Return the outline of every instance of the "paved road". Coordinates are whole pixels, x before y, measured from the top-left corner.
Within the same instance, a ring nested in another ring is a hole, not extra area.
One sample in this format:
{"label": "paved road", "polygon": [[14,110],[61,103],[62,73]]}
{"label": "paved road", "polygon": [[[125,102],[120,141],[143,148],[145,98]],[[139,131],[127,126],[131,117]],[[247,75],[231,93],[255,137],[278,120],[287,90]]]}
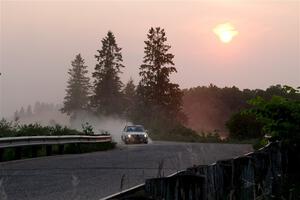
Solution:
{"label": "paved road", "polygon": [[161,142],[156,142],[148,145],[121,145],[117,148],[113,150],[104,152],[98,152],[76,155],[67,155],[47,157],[33,159],[8,162],[0,164],[0,200],[79,200],[97,200],[103,197],[119,191],[121,187],[125,189],[144,182],[145,179],[157,176],[159,165],[164,166],[160,174],[167,175],[196,164],[209,164],[218,160],[241,155],[252,150],[251,145],[213,144]]}

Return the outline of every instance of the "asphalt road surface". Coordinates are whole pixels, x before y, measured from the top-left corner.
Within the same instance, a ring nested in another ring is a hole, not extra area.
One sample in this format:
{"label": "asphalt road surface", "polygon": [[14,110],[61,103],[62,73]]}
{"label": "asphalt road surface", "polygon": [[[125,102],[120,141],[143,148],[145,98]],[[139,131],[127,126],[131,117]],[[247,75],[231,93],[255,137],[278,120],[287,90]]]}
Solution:
{"label": "asphalt road surface", "polygon": [[[166,176],[170,174],[194,165],[203,164],[211,164],[217,160],[229,158],[244,154],[252,150],[251,145],[227,144],[178,143],[170,142],[157,142],[147,145],[120,145],[114,150],[75,155],[66,155],[36,158],[34,159],[14,161],[4,163],[0,163],[0,200],[88,200],[98,200],[102,197],[118,192],[122,189],[125,189],[143,183],[145,179],[155,177],[160,174]],[[160,165],[162,170],[158,169]]]}

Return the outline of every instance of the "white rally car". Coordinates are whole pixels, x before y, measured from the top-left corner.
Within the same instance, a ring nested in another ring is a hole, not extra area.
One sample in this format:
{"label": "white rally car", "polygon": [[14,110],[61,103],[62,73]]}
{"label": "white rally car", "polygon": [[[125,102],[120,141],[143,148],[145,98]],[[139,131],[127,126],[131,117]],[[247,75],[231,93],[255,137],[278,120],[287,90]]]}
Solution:
{"label": "white rally car", "polygon": [[143,143],[147,144],[148,142],[148,135],[143,126],[141,125],[127,125],[129,126],[125,126],[124,130],[123,130],[121,138],[125,144],[134,143]]}

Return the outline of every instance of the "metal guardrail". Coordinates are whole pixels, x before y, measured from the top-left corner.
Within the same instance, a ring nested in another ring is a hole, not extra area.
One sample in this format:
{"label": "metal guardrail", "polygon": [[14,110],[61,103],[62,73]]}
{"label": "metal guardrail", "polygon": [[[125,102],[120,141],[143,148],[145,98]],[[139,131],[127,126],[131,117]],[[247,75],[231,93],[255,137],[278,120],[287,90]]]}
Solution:
{"label": "metal guardrail", "polygon": [[[144,191],[145,183],[143,183],[132,187],[119,192],[113,194],[102,198],[99,200],[115,200],[126,199],[130,199],[130,195],[134,195],[136,192],[140,191]],[[177,175],[183,172],[184,172],[184,170],[180,170],[180,171],[173,173],[165,177],[172,177]],[[133,197],[132,199],[134,199]]]}
{"label": "metal guardrail", "polygon": [[140,184],[138,185],[137,185],[133,187],[127,189],[105,197],[100,199],[101,200],[116,200],[124,198],[126,196],[132,195],[133,194],[137,192],[138,191],[143,191],[144,189],[145,184]]}
{"label": "metal guardrail", "polygon": [[[137,185],[133,187],[127,189],[113,194],[102,198],[99,200],[116,200],[125,199],[129,199],[131,198],[126,198],[129,196],[133,194],[133,195],[138,191],[143,191],[145,187],[145,183],[142,184],[138,185]],[[176,172],[165,177],[172,177],[182,173],[186,171],[185,170],[181,170],[181,171]],[[242,155],[236,157],[233,159],[239,158],[243,156],[248,156],[251,154],[253,154],[253,152],[249,152]],[[270,143],[263,147],[258,150],[260,151],[269,146],[270,144]],[[206,166],[212,166],[216,165],[216,162],[213,163]]]}
{"label": "metal guardrail", "polygon": [[111,136],[95,136],[75,135],[67,135],[65,136],[35,136],[15,137],[10,137],[0,138],[0,148],[17,147],[25,146],[44,145],[60,144],[81,143],[95,143],[110,142],[112,141]]}

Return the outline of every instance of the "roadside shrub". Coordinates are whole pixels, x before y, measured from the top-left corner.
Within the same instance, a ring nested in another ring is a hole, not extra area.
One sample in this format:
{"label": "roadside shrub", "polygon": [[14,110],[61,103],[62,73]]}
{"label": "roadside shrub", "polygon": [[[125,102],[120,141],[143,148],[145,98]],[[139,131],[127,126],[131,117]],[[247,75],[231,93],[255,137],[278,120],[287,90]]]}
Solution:
{"label": "roadside shrub", "polygon": [[177,124],[174,128],[169,131],[165,133],[157,132],[155,132],[155,129],[150,130],[150,135],[151,139],[156,140],[176,141],[185,142],[194,142],[213,143],[217,143],[222,141],[217,133],[212,133],[204,134],[200,135],[195,131],[180,124]]}
{"label": "roadside shrub", "polygon": [[203,142],[210,143],[217,143],[222,142],[222,141],[219,134],[216,132],[212,132],[214,133],[209,132],[208,134],[204,135],[202,135],[202,138],[201,138]]}
{"label": "roadside shrub", "polygon": [[[82,134],[89,135],[95,135],[89,130],[90,131],[81,132],[74,129],[71,129],[65,126],[64,127],[60,125],[56,124],[55,126],[43,126],[37,123],[29,124],[19,124],[15,122],[10,122],[4,119],[0,120],[0,137],[10,137],[31,136],[41,136],[62,135],[84,135]],[[90,128],[92,129],[91,125]]]}
{"label": "roadside shrub", "polygon": [[55,126],[50,128],[51,135],[78,135],[82,134],[82,133],[74,129],[71,129],[65,126],[63,127],[59,125],[55,125]]}
{"label": "roadside shrub", "polygon": [[16,136],[28,136],[45,135],[51,135],[51,128],[46,126],[47,127],[44,127],[37,123],[33,123],[35,124],[30,124],[18,125],[18,129],[16,133]]}
{"label": "roadside shrub", "polygon": [[13,123],[14,122],[10,122],[4,119],[1,119],[0,122],[0,137],[12,137],[15,132],[15,127]]}
{"label": "roadside shrub", "polygon": [[102,129],[100,135],[105,136],[109,136],[111,134],[107,131],[103,130]]}
{"label": "roadside shrub", "polygon": [[255,115],[248,113],[247,113],[240,112],[233,115],[226,124],[226,126],[228,129],[230,133],[229,137],[236,139],[242,140],[244,139],[259,138],[263,136],[263,132],[262,130],[263,126],[262,122],[257,120]]}
{"label": "roadside shrub", "polygon": [[286,141],[284,142],[298,144],[300,143],[300,101],[296,100],[287,99],[279,96],[274,96],[273,98],[267,101],[259,97],[253,99],[249,102],[253,107],[245,112],[255,115],[256,119],[260,121],[264,124],[263,129],[264,133],[270,135],[272,141],[279,140]]}
{"label": "roadside shrub", "polygon": [[94,131],[92,125],[91,125],[87,122],[83,124],[82,125],[83,133],[87,135],[94,135]]}

